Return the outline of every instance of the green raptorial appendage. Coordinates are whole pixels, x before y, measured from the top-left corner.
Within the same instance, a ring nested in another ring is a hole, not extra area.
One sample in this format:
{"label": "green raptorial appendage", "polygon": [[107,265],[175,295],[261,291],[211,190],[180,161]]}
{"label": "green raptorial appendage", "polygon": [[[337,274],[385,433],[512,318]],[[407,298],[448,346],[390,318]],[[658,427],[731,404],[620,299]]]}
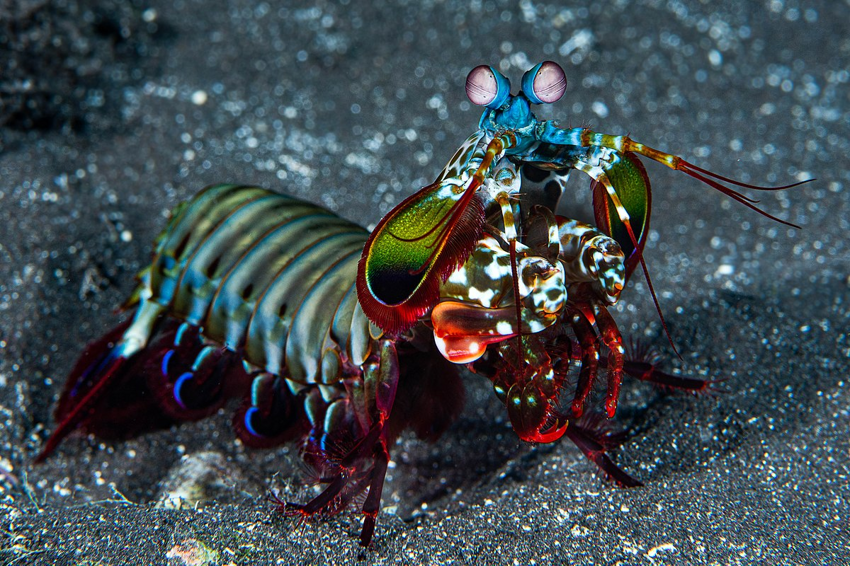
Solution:
{"label": "green raptorial appendage", "polygon": [[[606,175],[615,189],[619,198],[629,215],[631,227],[638,244],[642,250],[649,231],[651,203],[651,187],[645,168],[634,153],[628,152],[615,159],[605,170]],[[620,245],[626,257],[627,278],[639,263],[635,245],[625,225],[618,216],[616,208],[602,184],[594,183],[593,190],[594,209],[597,226],[604,232],[615,239]]]}
{"label": "green raptorial appendage", "polygon": [[481,232],[484,221],[483,206],[475,194],[475,187],[464,188],[453,184],[435,183],[409,198],[381,221],[366,244],[358,273],[358,298],[368,316],[380,327],[390,333],[401,332],[408,328],[432,306],[438,292],[439,285],[448,274],[463,263],[473,248]]}

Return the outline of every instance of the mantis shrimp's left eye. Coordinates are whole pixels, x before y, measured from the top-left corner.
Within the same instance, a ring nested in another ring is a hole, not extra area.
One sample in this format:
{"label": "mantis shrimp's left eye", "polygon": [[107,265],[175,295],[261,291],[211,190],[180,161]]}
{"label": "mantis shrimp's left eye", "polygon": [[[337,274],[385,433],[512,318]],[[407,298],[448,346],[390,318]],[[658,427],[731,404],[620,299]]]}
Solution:
{"label": "mantis shrimp's left eye", "polygon": [[485,106],[492,109],[496,109],[502,106],[510,95],[510,83],[507,78],[498,71],[487,65],[480,65],[472,70],[467,77],[466,84],[466,93],[471,102],[480,106]]}
{"label": "mantis shrimp's left eye", "polygon": [[562,68],[556,63],[552,61],[546,61],[537,65],[525,73],[522,79],[522,90],[530,102],[537,104],[544,103],[554,103],[562,97],[566,89],[566,77]]}

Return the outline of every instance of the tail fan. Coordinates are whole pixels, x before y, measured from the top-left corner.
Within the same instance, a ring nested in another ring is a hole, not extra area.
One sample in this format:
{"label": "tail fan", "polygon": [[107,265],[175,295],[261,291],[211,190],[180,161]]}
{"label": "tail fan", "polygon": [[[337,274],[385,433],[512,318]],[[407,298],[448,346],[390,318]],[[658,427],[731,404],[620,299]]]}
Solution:
{"label": "tail fan", "polygon": [[126,374],[127,359],[123,354],[123,344],[119,341],[132,322],[131,317],[117,326],[99,340],[88,345],[74,367],[69,376],[55,412],[55,417],[59,424],[48,439],[35,461],[40,463],[50,454],[67,435],[80,425],[84,426],[92,417],[109,386]]}

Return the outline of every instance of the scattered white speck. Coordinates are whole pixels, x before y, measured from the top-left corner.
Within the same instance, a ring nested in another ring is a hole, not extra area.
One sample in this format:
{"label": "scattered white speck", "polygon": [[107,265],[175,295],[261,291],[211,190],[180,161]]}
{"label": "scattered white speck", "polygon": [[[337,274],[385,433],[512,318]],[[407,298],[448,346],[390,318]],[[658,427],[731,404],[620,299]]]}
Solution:
{"label": "scattered white speck", "polygon": [[735,270],[733,265],[729,264],[721,264],[717,269],[715,274],[719,276],[725,276],[732,275]]}
{"label": "scattered white speck", "polygon": [[722,64],[722,55],[719,51],[715,49],[710,51],[708,55],[709,62],[712,66],[717,67]]}
{"label": "scattered white speck", "polygon": [[570,533],[572,537],[578,538],[582,538],[587,536],[590,534],[590,530],[586,527],[582,525],[576,524],[571,527]]}
{"label": "scattered white speck", "polygon": [[587,29],[579,29],[568,40],[559,47],[559,54],[565,57],[576,51],[582,52],[587,50],[593,45],[594,36],[591,30]]}
{"label": "scattered white speck", "polygon": [[121,240],[126,243],[132,241],[133,237],[132,232],[128,230],[123,230],[120,235]]}
{"label": "scattered white speck", "polygon": [[665,544],[658,545],[652,548],[647,551],[646,556],[650,558],[654,558],[659,552],[676,552],[677,550],[673,544],[669,543],[663,543]]}
{"label": "scattered white speck", "polygon": [[155,21],[157,17],[157,12],[154,8],[149,8],[143,11],[142,16],[143,21],[148,22],[146,23],[151,23]]}
{"label": "scattered white speck", "polygon": [[208,98],[207,93],[203,90],[197,90],[191,95],[191,99],[192,103],[199,106],[203,105],[207,102]]}
{"label": "scattered white speck", "polygon": [[438,110],[446,107],[445,102],[441,94],[437,93],[432,96],[429,99],[426,104],[428,108]]}
{"label": "scattered white speck", "polygon": [[594,101],[591,106],[592,111],[600,118],[605,118],[608,116],[609,112],[608,108],[604,102],[600,101]]}

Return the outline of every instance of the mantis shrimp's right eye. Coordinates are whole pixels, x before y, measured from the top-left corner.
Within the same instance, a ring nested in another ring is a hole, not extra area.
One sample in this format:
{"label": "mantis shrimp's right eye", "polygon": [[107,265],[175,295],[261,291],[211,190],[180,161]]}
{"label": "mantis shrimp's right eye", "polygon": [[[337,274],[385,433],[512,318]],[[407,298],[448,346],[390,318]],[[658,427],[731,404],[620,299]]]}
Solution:
{"label": "mantis shrimp's right eye", "polygon": [[546,61],[537,65],[525,73],[522,80],[522,89],[529,101],[535,104],[552,103],[560,99],[565,92],[567,83],[564,71],[558,64],[552,61]]}
{"label": "mantis shrimp's right eye", "polygon": [[472,70],[467,77],[466,84],[466,93],[471,102],[477,105],[493,109],[501,107],[507,100],[510,95],[510,81],[499,72],[490,66],[486,65],[480,65]]}

